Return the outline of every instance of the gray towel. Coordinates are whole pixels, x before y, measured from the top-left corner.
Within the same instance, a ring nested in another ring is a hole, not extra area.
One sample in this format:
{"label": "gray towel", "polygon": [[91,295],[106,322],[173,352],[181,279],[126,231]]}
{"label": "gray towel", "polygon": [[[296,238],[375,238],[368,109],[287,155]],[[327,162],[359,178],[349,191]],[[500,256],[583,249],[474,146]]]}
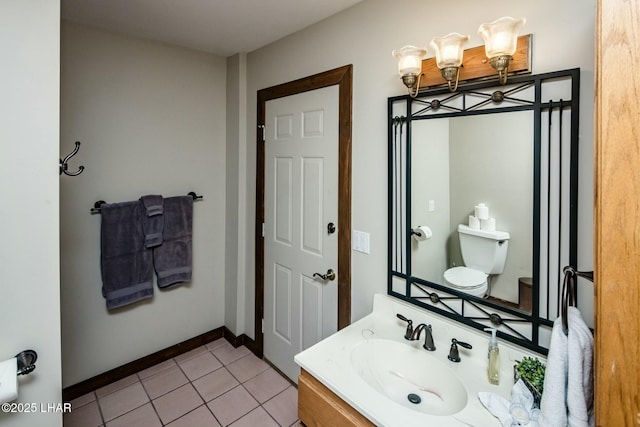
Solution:
{"label": "gray towel", "polygon": [[153,263],[152,252],[144,247],[144,234],[141,226],[142,206],[139,201],[122,203],[106,204],[101,205],[101,265],[103,284],[102,291],[106,301],[107,308],[112,309],[136,302],[153,296]]}
{"label": "gray towel", "polygon": [[172,285],[191,280],[192,270],[192,232],[193,198],[188,196],[164,198],[164,213],[163,244],[153,248],[154,265],[157,276],[158,287],[163,288]]}
{"label": "gray towel", "polygon": [[140,200],[143,204],[144,212],[142,216],[142,226],[144,233],[144,242],[146,248],[151,248],[163,244],[163,234],[164,218],[163,214],[164,210],[163,203],[163,199],[161,195],[148,195],[140,198]]}

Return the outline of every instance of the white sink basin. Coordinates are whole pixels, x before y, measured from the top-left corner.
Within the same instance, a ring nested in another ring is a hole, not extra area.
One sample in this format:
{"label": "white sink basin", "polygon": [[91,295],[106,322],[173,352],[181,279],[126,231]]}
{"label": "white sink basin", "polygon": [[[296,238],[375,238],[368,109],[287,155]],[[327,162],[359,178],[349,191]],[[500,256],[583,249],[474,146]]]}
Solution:
{"label": "white sink basin", "polygon": [[444,363],[434,357],[421,347],[415,348],[408,344],[382,339],[370,339],[359,344],[352,350],[351,357],[352,366],[361,378],[370,386],[393,401],[407,408],[420,412],[433,415],[452,415],[462,410],[467,404],[467,391],[455,372]]}

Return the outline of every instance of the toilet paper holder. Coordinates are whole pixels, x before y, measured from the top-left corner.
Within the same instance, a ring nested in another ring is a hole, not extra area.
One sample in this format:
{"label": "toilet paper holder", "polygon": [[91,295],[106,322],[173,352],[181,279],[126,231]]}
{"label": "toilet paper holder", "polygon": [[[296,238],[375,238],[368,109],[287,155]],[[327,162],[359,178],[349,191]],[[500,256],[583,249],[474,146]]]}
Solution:
{"label": "toilet paper holder", "polygon": [[431,238],[433,234],[431,229],[427,226],[419,226],[411,229],[411,236],[415,238],[418,241],[429,239]]}
{"label": "toilet paper holder", "polygon": [[36,367],[35,363],[38,357],[36,351],[32,350],[24,350],[16,355],[15,357],[17,361],[17,375],[26,375],[32,372]]}

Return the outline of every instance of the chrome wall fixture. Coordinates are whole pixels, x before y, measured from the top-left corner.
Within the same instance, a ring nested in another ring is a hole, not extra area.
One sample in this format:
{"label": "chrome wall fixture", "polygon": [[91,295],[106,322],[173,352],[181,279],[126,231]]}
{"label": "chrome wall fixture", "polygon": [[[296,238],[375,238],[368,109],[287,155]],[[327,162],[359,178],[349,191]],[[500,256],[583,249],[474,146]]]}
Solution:
{"label": "chrome wall fixture", "polygon": [[[499,81],[502,85],[506,84],[509,64],[517,48],[518,31],[525,23],[525,19],[516,19],[509,17],[502,17],[490,23],[482,23],[478,29],[478,34],[483,38],[485,45],[485,53],[491,65],[498,73]],[[464,46],[471,37],[457,33],[451,33],[445,36],[432,39],[429,46],[434,50],[437,66],[452,93],[457,90],[460,73],[460,69],[463,65]],[[398,72],[411,97],[415,98],[420,90],[420,79],[423,74],[422,61],[427,52],[425,48],[418,48],[414,46],[405,46],[401,49],[392,51],[392,55],[398,60]]]}

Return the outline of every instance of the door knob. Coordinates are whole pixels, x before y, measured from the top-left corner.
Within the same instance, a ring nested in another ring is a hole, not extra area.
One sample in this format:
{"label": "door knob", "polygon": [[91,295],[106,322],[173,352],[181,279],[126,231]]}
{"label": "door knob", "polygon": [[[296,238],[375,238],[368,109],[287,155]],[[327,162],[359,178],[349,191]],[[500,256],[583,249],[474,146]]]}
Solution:
{"label": "door knob", "polygon": [[331,281],[335,280],[336,275],[334,270],[332,269],[328,269],[326,274],[315,273],[314,272],[313,277],[318,277],[322,279],[323,280],[327,280]]}
{"label": "door knob", "polygon": [[327,225],[327,230],[328,234],[332,234],[335,233],[336,229],[335,224],[331,222]]}

